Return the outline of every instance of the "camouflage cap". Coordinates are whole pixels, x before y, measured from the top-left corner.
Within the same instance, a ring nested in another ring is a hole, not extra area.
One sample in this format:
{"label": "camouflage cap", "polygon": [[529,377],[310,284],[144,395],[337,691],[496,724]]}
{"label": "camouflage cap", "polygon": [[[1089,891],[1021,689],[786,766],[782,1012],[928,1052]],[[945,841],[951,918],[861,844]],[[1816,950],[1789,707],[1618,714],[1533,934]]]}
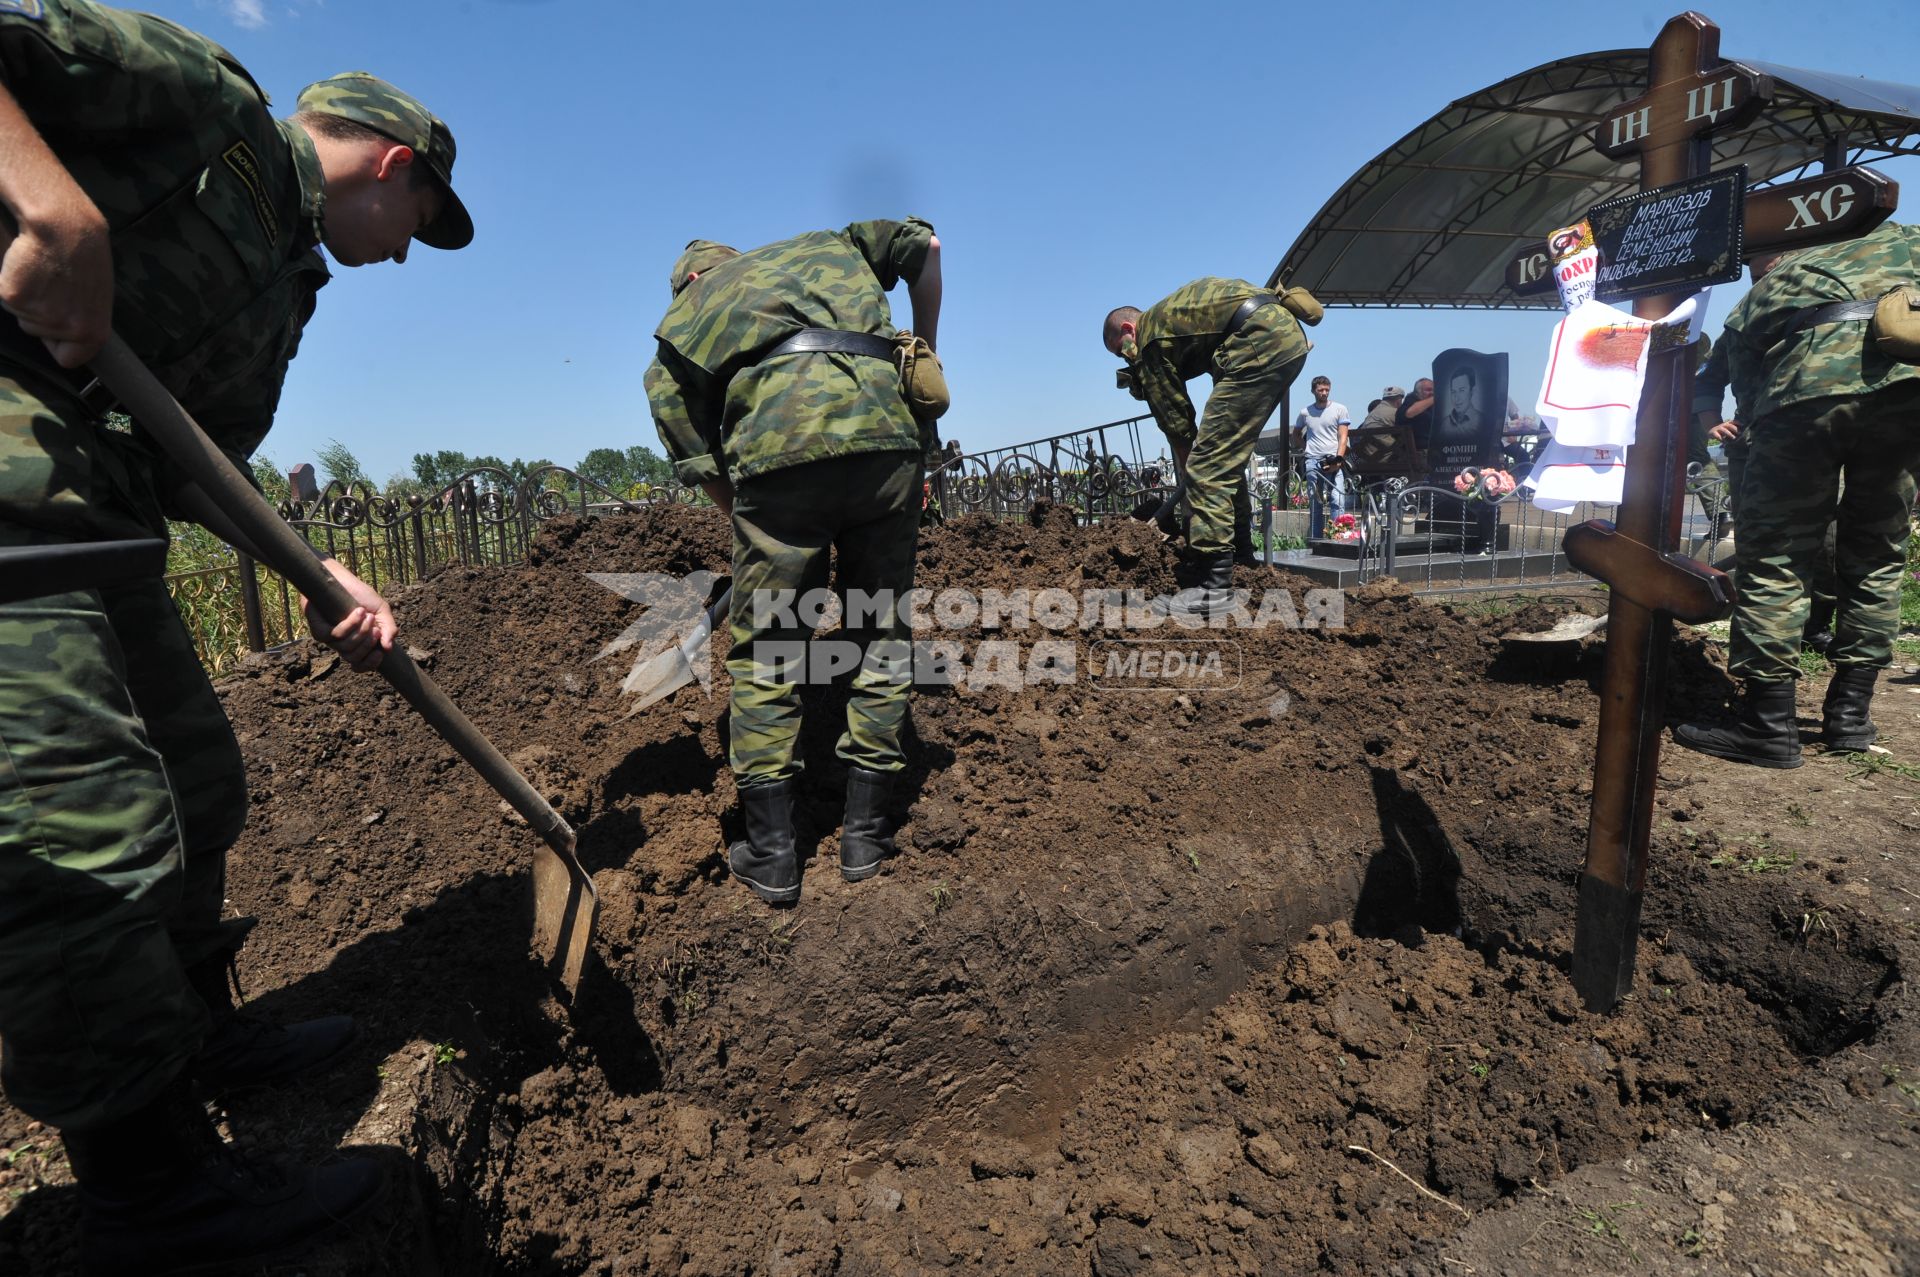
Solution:
{"label": "camouflage cap", "polygon": [[726,245],[711,241],[697,239],[689,242],[672,267],[669,282],[672,295],[677,296],[688,284],[692,275],[704,272],[726,260],[739,255],[738,250]]}
{"label": "camouflage cap", "polygon": [[447,125],[411,96],[367,72],[348,72],[321,80],[300,91],[296,109],[341,117],[375,130],[412,149],[446,193],[445,207],[437,218],[413,237],[421,242],[439,249],[459,249],[470,243],[475,233],[471,217],[452,186],[451,173],[457,150]]}

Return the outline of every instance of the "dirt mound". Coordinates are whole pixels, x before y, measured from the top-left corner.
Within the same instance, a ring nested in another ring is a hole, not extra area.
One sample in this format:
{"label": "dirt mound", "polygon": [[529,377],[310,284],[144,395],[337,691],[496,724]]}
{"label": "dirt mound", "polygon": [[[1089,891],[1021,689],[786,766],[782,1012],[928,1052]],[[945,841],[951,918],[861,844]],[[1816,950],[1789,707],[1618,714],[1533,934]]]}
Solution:
{"label": "dirt mound", "polygon": [[[633,654],[605,650],[643,611],[589,574],[725,572],[728,530],[710,510],[666,508],[549,525],[526,568],[446,571],[395,601],[419,660],[574,823],[605,906],[593,966],[574,1008],[555,1005],[525,959],[527,832],[386,689],[305,645],[253,661],[220,686],[249,760],[254,803],[229,876],[234,908],[268,918],[241,958],[265,1014],[353,1007],[367,1031],[350,1067],[306,1091],[228,1105],[236,1132],[321,1155],[340,1144],[405,1145],[430,1182],[391,1204],[386,1231],[302,1266],[304,1271],[880,1273],[982,1263],[1030,1273],[1368,1271],[1421,1262],[1466,1218],[1670,1130],[1719,1129],[1765,1111],[1807,1054],[1862,1036],[1896,960],[1862,934],[1824,965],[1795,962],[1768,909],[1793,908],[1771,882],[1713,878],[1686,900],[1655,896],[1637,1000],[1604,1021],[1580,1013],[1563,972],[1594,722],[1593,662],[1553,682],[1506,664],[1495,628],[1385,586],[1348,592],[1338,626],[1309,606],[1307,583],[1271,570],[1239,573],[1238,585],[1286,594],[1297,625],[1153,633],[941,608],[941,592],[1053,588],[1080,602],[1173,587],[1173,557],[1151,529],[1128,523],[1081,529],[1063,509],[1020,523],[963,517],[923,536],[918,581],[961,662],[952,680],[916,691],[909,768],[894,794],[901,854],[877,880],[849,887],[834,872],[843,772],[833,754],[845,687],[807,687],[799,829],[810,856],[800,908],[770,912],[726,879],[721,850],[733,827],[723,676],[629,717],[616,692]],[[1150,690],[1102,661],[1147,642],[1219,655],[1221,678]],[[71,1203],[51,1190],[0,1230],[0,1250],[54,1272]],[[1725,680],[1693,642],[1676,645],[1676,686],[1711,700]],[[1044,640],[1072,646],[1070,681],[1020,664]],[[16,1115],[0,1109],[0,1139],[25,1139]]]}

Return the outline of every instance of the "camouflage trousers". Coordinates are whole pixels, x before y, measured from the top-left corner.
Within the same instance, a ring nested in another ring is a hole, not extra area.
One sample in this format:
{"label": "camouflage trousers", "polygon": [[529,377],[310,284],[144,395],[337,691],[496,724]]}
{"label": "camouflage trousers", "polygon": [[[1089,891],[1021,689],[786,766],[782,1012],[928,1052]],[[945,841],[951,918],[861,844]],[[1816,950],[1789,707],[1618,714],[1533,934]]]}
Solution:
{"label": "camouflage trousers", "polygon": [[1898,626],[1899,591],[1915,490],[1911,469],[1920,456],[1920,384],[1907,382],[1869,396],[1797,404],[1755,422],[1739,482],[1738,598],[1730,644],[1730,669],[1739,677],[1759,681],[1797,679],[1803,631],[1810,611],[1819,555],[1829,524],[1833,525],[1836,611],[1834,641],[1827,655],[1835,664],[1874,668],[1888,666]]}
{"label": "camouflage trousers", "polygon": [[856,645],[860,656],[836,753],[850,765],[888,773],[905,767],[901,743],[912,679],[911,630],[898,609],[851,608],[849,592],[901,601],[912,588],[922,492],[922,462],[917,452],[881,452],[813,462],[748,479],[735,492],[731,645],[727,665],[732,682],[729,728],[731,766],[739,786],[772,783],[804,769],[795,749],[802,722],[801,679],[805,671],[786,659],[807,644],[813,629],[803,595],[828,587],[830,558],[837,551],[838,567],[832,587],[842,600],[844,630],[836,637]]}
{"label": "camouflage trousers", "polygon": [[[168,592],[156,581],[0,605],[0,1081],[13,1105],[50,1125],[83,1129],[125,1114],[154,1096],[199,1050],[207,1012],[182,975],[184,967],[234,945],[221,921],[226,853],[245,821],[246,791],[238,746]],[[16,546],[155,532],[153,521],[119,503],[119,483],[102,481],[101,453],[82,434],[96,425],[0,375],[0,545]]]}
{"label": "camouflage trousers", "polygon": [[1207,400],[1186,463],[1187,492],[1191,515],[1187,541],[1196,555],[1209,556],[1232,550],[1235,527],[1251,524],[1251,506],[1245,473],[1259,434],[1304,365],[1308,347],[1297,320],[1276,304],[1254,312],[1240,330],[1222,342],[1213,359],[1214,387]]}
{"label": "camouflage trousers", "polygon": [[[1836,524],[1829,520],[1819,551],[1814,561],[1810,584],[1813,607],[1810,628],[1823,630],[1827,627],[1820,621],[1823,612],[1830,622],[1835,596],[1835,556]],[[1736,589],[1738,584],[1737,565],[1740,549],[1739,532],[1739,489],[1744,474],[1747,451],[1747,442],[1742,438],[1724,445],[1727,509],[1734,521],[1735,540],[1734,545]]]}

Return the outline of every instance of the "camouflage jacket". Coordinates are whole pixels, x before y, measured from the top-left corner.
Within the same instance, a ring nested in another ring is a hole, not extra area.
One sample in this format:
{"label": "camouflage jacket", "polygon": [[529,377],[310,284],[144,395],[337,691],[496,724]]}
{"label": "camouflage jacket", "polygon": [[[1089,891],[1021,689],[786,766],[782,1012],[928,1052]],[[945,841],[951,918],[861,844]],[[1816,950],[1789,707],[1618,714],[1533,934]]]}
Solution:
{"label": "camouflage jacket", "polygon": [[[1920,367],[1895,361],[1876,350],[1868,340],[1865,320],[1815,325],[1788,336],[1784,331],[1800,309],[1842,301],[1876,299],[1897,284],[1920,282],[1920,228],[1889,222],[1867,235],[1849,241],[1800,250],[1787,257],[1747,293],[1728,318],[1722,346],[1727,348],[1728,370],[1740,410],[1759,420],[1778,410],[1807,400],[1867,394],[1898,382],[1920,379]],[[1752,386],[1751,398],[1741,392]]]}
{"label": "camouflage jacket", "polygon": [[[1163,433],[1172,441],[1184,445],[1192,443],[1197,431],[1195,410],[1184,383],[1213,370],[1213,358],[1226,338],[1225,327],[1242,302],[1265,290],[1245,281],[1206,277],[1188,283],[1145,311],[1138,324],[1133,352],[1123,352],[1133,372],[1133,393],[1147,403]],[[1296,321],[1286,326],[1303,347],[1306,340]]]}
{"label": "camouflage jacket", "polygon": [[869,356],[821,352],[765,357],[771,349],[803,328],[818,327],[890,336],[894,334],[886,293],[902,280],[917,281],[934,233],[927,221],[911,219],[858,222],[840,231],[817,231],[752,250],[709,269],[675,298],[656,331],[657,353],[644,382],[659,435],[681,481],[700,484],[727,474],[733,482],[816,460],[877,451],[920,451],[923,435],[904,402],[895,365]]}
{"label": "camouflage jacket", "polygon": [[[115,274],[114,328],[247,475],[246,460],[272,424],[287,367],[329,271],[314,247],[320,238],[322,171],[310,139],[300,127],[273,119],[265,96],[243,68],[221,47],[164,19],[75,0],[0,0],[0,78],[109,223]],[[0,320],[0,367],[56,368],[38,341],[24,338],[9,317]],[[152,479],[161,494],[176,486],[163,465]]]}

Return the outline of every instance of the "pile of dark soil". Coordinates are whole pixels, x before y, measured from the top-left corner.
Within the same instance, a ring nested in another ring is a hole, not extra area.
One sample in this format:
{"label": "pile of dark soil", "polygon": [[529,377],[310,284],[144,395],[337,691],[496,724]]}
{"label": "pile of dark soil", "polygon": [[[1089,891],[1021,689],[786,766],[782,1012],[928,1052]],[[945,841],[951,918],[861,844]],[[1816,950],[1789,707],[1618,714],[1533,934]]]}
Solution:
{"label": "pile of dark soil", "polygon": [[[587,573],[726,571],[727,528],[713,512],[675,508],[549,526],[525,569],[446,572],[397,600],[407,641],[434,676],[572,821],[604,904],[594,964],[574,1006],[557,1003],[525,958],[528,833],[377,679],[357,678],[308,644],[256,660],[221,685],[254,783],[247,833],[229,868],[233,908],[266,919],[242,959],[262,1012],[289,1016],[351,1006],[366,1029],[351,1065],[308,1089],[226,1105],[235,1132],[319,1156],[343,1143],[406,1147],[419,1170],[368,1235],[301,1266],[303,1272],[881,1273],[975,1265],[1042,1274],[1441,1270],[1437,1248],[1477,1215],[1672,1131],[1723,1129],[1767,1113],[1807,1060],[1868,1034],[1898,958],[1864,930],[1813,963],[1774,922],[1783,888],[1757,876],[1656,882],[1636,997],[1606,1019],[1581,1012],[1565,976],[1595,716],[1593,659],[1550,681],[1504,655],[1494,627],[1382,585],[1348,593],[1343,626],[1208,632],[1235,660],[1231,686],[1131,692],[1096,679],[1098,645],[1127,635],[999,625],[941,632],[964,646],[1071,638],[1082,676],[1070,683],[970,678],[916,692],[910,769],[896,790],[901,855],[873,882],[844,885],[834,867],[844,771],[834,758],[845,688],[807,688],[799,830],[810,855],[800,907],[771,912],[726,878],[722,844],[737,832],[725,752],[725,676],[628,717],[617,690],[633,654],[599,655],[640,610]],[[1083,527],[1053,510],[1026,524],[963,518],[922,538],[920,586],[1160,591],[1172,585],[1172,555],[1147,528]],[[50,1186],[0,1225],[0,1258],[60,1272],[71,1198]],[[1698,642],[1675,644],[1677,713],[1720,698],[1726,684]],[[1306,594],[1307,583],[1262,569],[1239,584]],[[16,1114],[0,1109],[0,1147],[32,1142]],[[1678,793],[1662,812],[1683,825],[1699,802]],[[57,1157],[42,1157],[32,1174],[57,1187]]]}

